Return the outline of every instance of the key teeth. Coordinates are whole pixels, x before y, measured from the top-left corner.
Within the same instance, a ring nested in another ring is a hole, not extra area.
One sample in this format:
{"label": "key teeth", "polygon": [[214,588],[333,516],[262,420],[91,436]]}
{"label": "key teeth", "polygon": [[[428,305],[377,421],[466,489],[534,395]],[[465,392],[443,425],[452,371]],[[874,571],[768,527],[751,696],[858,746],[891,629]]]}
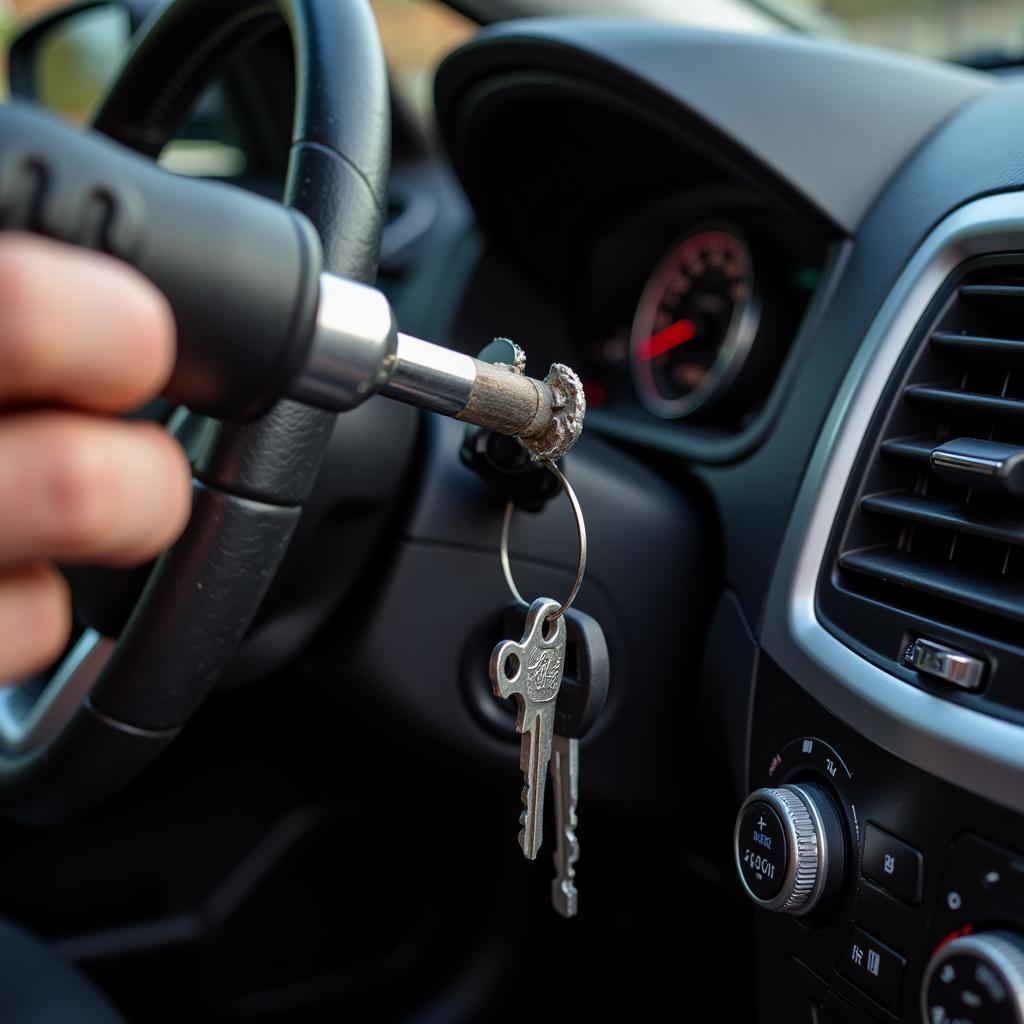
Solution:
{"label": "key teeth", "polygon": [[564,866],[564,877],[560,871],[552,881],[552,900],[555,910],[565,917],[575,916],[578,908],[578,891],[574,885],[575,867],[580,857],[580,848],[574,829],[576,823],[573,819],[571,826],[566,828],[561,838],[567,851]]}
{"label": "key teeth", "polygon": [[578,891],[573,883],[569,879],[561,880],[555,879],[552,883],[552,901],[554,908],[562,917],[569,918],[576,916],[578,912]]}
{"label": "key teeth", "polygon": [[580,849],[579,844],[574,830],[570,828],[566,830],[565,838],[568,849],[567,864],[571,871],[579,861]]}
{"label": "key teeth", "polygon": [[518,822],[520,829],[518,836],[518,843],[525,857],[529,860],[535,860],[538,852],[537,848],[530,848],[527,832],[527,825],[529,818],[529,786],[525,785],[522,789],[521,794],[521,800],[523,804],[523,808],[519,815]]}

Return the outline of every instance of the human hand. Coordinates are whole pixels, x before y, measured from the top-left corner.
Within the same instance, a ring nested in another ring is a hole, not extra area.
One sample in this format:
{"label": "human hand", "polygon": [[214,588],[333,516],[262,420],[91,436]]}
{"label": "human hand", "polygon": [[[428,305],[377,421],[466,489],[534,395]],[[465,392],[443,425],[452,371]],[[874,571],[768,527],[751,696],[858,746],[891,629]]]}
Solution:
{"label": "human hand", "polygon": [[169,376],[174,360],[174,322],[165,298],[139,273],[115,259],[26,235],[0,234],[0,601],[0,680],[10,681],[42,669],[59,655],[67,640],[71,623],[68,587],[53,562],[101,564],[120,567],[143,563],[177,538],[187,521],[191,503],[191,472],[181,447],[156,423],[120,421],[111,415],[134,409],[159,393]]}

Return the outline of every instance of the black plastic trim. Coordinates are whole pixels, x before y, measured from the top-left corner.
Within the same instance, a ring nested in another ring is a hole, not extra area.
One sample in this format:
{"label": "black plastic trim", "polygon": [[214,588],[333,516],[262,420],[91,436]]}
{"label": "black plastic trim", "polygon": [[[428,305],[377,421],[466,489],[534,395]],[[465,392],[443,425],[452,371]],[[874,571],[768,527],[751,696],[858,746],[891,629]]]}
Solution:
{"label": "black plastic trim", "polygon": [[1018,516],[999,516],[958,501],[930,499],[912,494],[894,493],[869,495],[862,499],[861,506],[864,510],[941,527],[1018,545],[1024,545],[1024,519]]}

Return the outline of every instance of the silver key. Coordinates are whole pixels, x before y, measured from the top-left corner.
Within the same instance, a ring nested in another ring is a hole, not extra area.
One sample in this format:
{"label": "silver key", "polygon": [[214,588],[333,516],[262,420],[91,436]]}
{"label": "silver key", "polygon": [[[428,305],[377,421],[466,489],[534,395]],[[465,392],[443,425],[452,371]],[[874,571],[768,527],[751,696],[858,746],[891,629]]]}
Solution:
{"label": "silver key", "polygon": [[555,910],[566,918],[575,916],[578,909],[578,894],[574,881],[576,872],[575,865],[579,858],[579,845],[576,834],[579,787],[579,739],[554,735],[552,741],[552,755],[550,765],[553,786],[557,835],[554,859],[556,875],[551,884],[552,902]]}
{"label": "silver key", "polygon": [[520,816],[519,842],[524,855],[531,860],[535,859],[542,843],[545,780],[551,755],[556,701],[562,678],[566,649],[566,629],[564,617],[550,618],[560,608],[559,603],[547,598],[537,598],[530,607],[522,640],[518,643],[508,640],[497,644],[490,661],[490,675],[495,695],[502,698],[516,697],[518,708],[516,731],[522,735],[520,765],[525,781],[522,797],[524,809]]}

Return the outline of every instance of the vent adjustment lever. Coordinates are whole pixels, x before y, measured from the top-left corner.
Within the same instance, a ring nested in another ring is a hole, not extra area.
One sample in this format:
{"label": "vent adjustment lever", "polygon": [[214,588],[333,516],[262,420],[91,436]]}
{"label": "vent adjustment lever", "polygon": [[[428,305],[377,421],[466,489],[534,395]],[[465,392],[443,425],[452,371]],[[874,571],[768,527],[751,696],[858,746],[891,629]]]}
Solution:
{"label": "vent adjustment lever", "polygon": [[930,456],[930,464],[937,475],[948,482],[959,486],[999,491],[1014,497],[1024,497],[1024,447],[973,438],[958,438],[944,443],[933,450]]}
{"label": "vent adjustment lever", "polygon": [[905,663],[919,672],[967,690],[975,690],[981,687],[984,674],[985,664],[981,659],[927,639],[919,638],[906,651],[904,658]]}

